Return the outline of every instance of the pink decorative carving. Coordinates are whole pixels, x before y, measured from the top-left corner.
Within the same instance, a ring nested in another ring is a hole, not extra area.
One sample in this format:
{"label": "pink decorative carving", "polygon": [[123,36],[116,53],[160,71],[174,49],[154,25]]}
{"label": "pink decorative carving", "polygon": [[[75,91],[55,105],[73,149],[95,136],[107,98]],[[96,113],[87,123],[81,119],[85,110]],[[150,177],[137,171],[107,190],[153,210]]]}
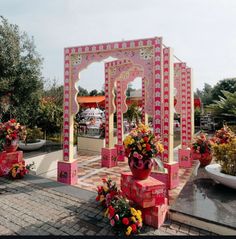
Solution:
{"label": "pink decorative carving", "polygon": [[187,87],[186,98],[187,98],[186,101],[187,101],[186,104],[187,110],[186,114],[187,122],[187,144],[188,146],[191,142],[192,138],[192,120],[192,113],[191,106],[192,108],[191,101],[194,100],[190,98],[192,98],[192,94],[191,75],[191,68],[187,68],[186,71],[186,89]]}

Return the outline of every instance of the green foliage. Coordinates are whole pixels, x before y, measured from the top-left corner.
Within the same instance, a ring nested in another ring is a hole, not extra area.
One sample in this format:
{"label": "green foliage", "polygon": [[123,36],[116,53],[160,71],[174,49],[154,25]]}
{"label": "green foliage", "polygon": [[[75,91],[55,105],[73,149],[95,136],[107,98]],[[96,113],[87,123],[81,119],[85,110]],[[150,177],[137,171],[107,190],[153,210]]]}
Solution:
{"label": "green foliage", "polygon": [[207,105],[208,105],[213,102],[212,95],[212,89],[211,85],[210,85],[206,83],[205,82],[203,90],[201,92],[198,88],[197,91],[196,89],[195,96],[200,97],[201,100],[204,106]]}
{"label": "green foliage", "polygon": [[22,33],[17,25],[10,24],[6,19],[1,16],[0,19],[0,97],[7,95],[10,97],[10,108],[7,110],[1,109],[3,121],[9,120],[10,117],[13,117],[23,124],[30,126],[34,126],[38,108],[39,100],[41,96],[43,85],[41,74],[42,57],[37,53],[33,38],[29,38],[25,32]]}
{"label": "green foliage", "polygon": [[127,113],[126,111],[125,116],[126,117],[129,124],[133,123],[131,122],[135,120],[137,125],[139,124],[141,117],[141,110],[140,112],[139,108],[136,103],[131,104],[128,108]]}
{"label": "green foliage", "polygon": [[236,78],[228,78],[230,79],[225,79],[220,81],[213,87],[212,92],[212,99],[215,100],[219,100],[221,95],[222,96],[224,97],[224,93],[221,91],[227,91],[233,93],[236,91]]}
{"label": "green foliage", "polygon": [[43,133],[41,129],[42,128],[31,128],[33,129],[27,128],[26,143],[32,143],[37,142],[37,139],[42,139],[43,137]]}
{"label": "green foliage", "polygon": [[85,90],[83,87],[79,86],[78,89],[78,96],[88,96],[89,94],[86,88]]}
{"label": "green foliage", "polygon": [[210,109],[213,115],[222,116],[236,116],[236,92],[232,93],[223,90],[221,91],[223,95],[224,96],[219,96],[219,100],[215,100],[214,103],[209,105],[208,108],[209,109]]}

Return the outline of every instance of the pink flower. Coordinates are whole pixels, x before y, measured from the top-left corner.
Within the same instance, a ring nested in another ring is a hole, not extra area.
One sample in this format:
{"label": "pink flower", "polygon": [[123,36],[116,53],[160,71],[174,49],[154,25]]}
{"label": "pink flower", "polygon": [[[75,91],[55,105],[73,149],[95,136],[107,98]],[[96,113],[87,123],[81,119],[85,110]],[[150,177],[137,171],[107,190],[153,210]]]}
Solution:
{"label": "pink flower", "polygon": [[114,218],[115,218],[116,221],[119,221],[119,215],[117,213]]}
{"label": "pink flower", "polygon": [[115,225],[115,220],[113,219],[110,220],[110,225],[113,226]]}

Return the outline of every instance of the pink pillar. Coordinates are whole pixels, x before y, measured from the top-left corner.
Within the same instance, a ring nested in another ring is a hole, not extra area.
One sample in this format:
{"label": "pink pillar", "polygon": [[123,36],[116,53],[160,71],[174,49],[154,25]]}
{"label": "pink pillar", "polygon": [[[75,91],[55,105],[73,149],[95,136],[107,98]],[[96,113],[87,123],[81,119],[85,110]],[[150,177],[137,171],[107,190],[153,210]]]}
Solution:
{"label": "pink pillar", "polygon": [[64,58],[64,94],[63,117],[63,133],[64,137],[63,144],[63,161],[58,161],[57,180],[60,182],[70,184],[76,184],[78,176],[77,175],[78,171],[77,162],[78,161],[73,159],[73,119],[72,99],[73,91],[73,76],[70,72],[71,58],[71,53],[69,49],[65,49]]}
{"label": "pink pillar", "polygon": [[154,110],[154,131],[155,135],[160,135],[161,133],[161,119],[162,121],[161,114],[161,104],[162,96],[161,92],[162,78],[162,66],[161,68],[162,62],[162,38],[159,38],[155,40],[154,61],[155,59],[154,68],[154,95],[153,93],[154,101],[154,106],[153,104]]}
{"label": "pink pillar", "polygon": [[191,68],[187,68],[186,76],[187,92],[186,91],[187,99],[187,131],[187,144],[190,145],[191,143],[193,133],[192,124],[192,104],[191,102],[193,101],[192,96],[191,76]]}
{"label": "pink pillar", "polygon": [[123,114],[121,106],[122,102],[123,104],[122,96],[122,92],[121,81],[118,80],[116,85],[117,89],[116,101],[117,123],[117,144],[115,145],[117,149],[117,160],[120,161],[124,161],[125,159],[123,141]]}
{"label": "pink pillar", "polygon": [[108,73],[108,64],[105,64],[105,144],[107,148],[109,144],[109,90]]}
{"label": "pink pillar", "polygon": [[142,120],[141,120],[143,124],[148,124],[148,120],[145,109],[146,101],[145,97],[146,93],[145,80],[145,78],[142,78]]}
{"label": "pink pillar", "polygon": [[[188,137],[188,133],[189,131],[191,135],[191,97],[187,97],[191,95],[191,88],[189,92],[188,93],[187,87],[188,89],[187,74],[186,63],[182,63],[181,66],[181,117],[181,149],[179,149],[179,162],[181,167],[191,167],[191,157],[190,150],[188,147],[189,141],[190,143],[189,138],[191,141],[191,137],[192,136]],[[188,116],[188,107],[189,105],[190,115],[190,119]],[[188,101],[190,102],[188,105]]]}
{"label": "pink pillar", "polygon": [[173,98],[173,83],[174,85],[173,78],[173,57],[172,49],[168,48],[164,48],[163,53],[163,99],[162,110],[163,114],[162,127],[162,138],[164,146],[163,161],[166,162],[172,162],[173,160],[173,120],[174,114],[173,109],[174,105]]}

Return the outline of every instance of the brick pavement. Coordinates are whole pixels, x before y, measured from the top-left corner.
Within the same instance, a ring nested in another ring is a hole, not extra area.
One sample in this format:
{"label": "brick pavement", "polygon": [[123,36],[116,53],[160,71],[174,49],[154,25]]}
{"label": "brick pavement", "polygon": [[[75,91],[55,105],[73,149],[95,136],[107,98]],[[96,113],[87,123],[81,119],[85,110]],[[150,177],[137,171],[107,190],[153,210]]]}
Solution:
{"label": "brick pavement", "polygon": [[[86,191],[72,186],[66,186],[48,179],[44,179],[31,175],[27,175],[25,179],[12,181],[4,178],[0,178],[0,235],[87,235],[114,235],[107,219],[103,217],[103,212],[98,204],[94,200],[96,194],[90,192],[86,199]],[[141,235],[208,235],[209,233],[198,229],[168,221],[159,230],[148,226],[144,226]]]}

